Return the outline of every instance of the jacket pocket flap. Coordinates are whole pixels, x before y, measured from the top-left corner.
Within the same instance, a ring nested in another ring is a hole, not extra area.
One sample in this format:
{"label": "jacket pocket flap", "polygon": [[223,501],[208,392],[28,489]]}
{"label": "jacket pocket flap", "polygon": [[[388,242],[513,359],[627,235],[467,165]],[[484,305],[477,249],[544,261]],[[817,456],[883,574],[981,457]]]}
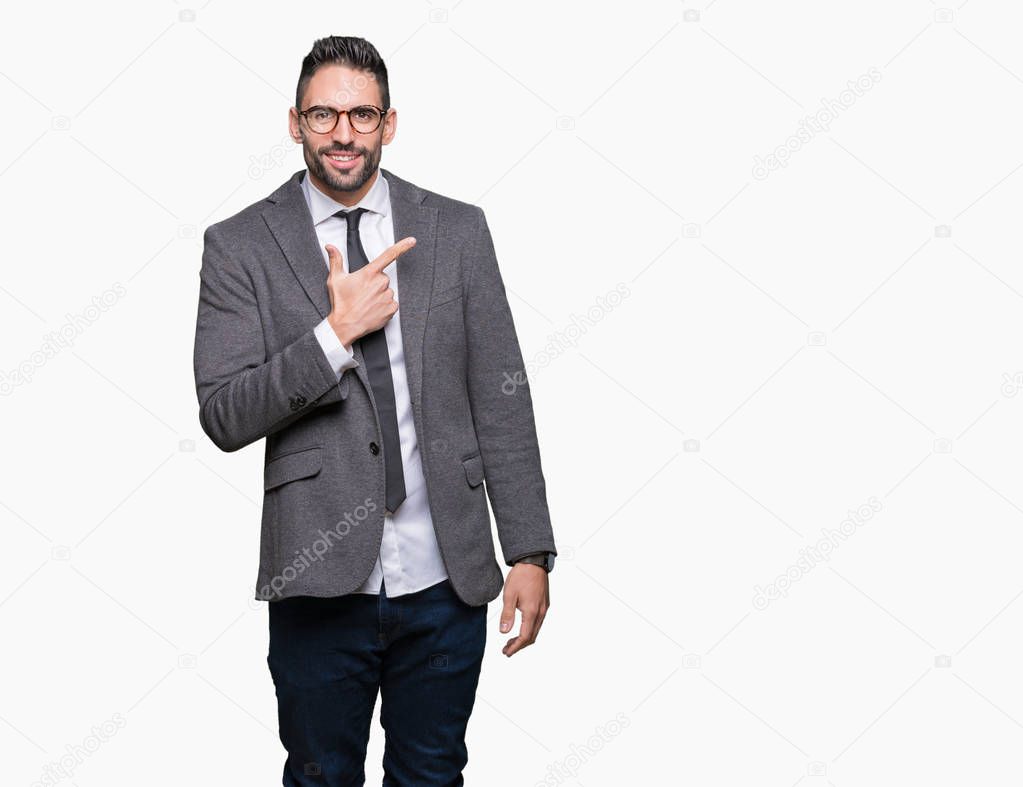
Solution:
{"label": "jacket pocket flap", "polygon": [[322,447],[315,446],[305,449],[301,449],[273,459],[267,463],[264,473],[264,490],[267,491],[288,482],[318,474],[322,465]]}
{"label": "jacket pocket flap", "polygon": [[477,454],[462,461],[469,486],[475,487],[484,481],[484,467],[481,455]]}

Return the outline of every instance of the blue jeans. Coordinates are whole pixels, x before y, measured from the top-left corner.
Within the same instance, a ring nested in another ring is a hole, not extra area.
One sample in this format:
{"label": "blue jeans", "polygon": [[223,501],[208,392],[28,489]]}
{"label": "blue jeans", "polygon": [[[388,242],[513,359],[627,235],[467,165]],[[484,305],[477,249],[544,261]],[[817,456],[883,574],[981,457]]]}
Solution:
{"label": "blue jeans", "polygon": [[280,738],[288,754],[282,781],[287,787],[364,785],[367,743],[378,690],[381,697],[381,723],[385,731],[384,787],[456,787],[463,784],[462,770],[467,762],[465,732],[475,698],[485,644],[487,605],[471,607],[457,597],[447,578],[439,583],[414,593],[388,599],[383,587],[379,595],[355,594],[326,598],[302,596],[269,602],[269,667],[277,693]]}

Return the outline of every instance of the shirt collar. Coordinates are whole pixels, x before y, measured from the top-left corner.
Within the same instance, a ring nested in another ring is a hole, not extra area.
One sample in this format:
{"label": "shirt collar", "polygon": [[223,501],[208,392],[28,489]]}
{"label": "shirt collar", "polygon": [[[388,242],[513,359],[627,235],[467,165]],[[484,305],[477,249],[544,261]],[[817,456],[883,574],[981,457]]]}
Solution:
{"label": "shirt collar", "polygon": [[378,167],[375,180],[369,191],[356,205],[350,207],[343,205],[324,193],[313,184],[306,171],[302,179],[302,188],[312,219],[314,226],[319,224],[332,216],[340,210],[351,210],[360,207],[387,217],[390,213],[389,185]]}

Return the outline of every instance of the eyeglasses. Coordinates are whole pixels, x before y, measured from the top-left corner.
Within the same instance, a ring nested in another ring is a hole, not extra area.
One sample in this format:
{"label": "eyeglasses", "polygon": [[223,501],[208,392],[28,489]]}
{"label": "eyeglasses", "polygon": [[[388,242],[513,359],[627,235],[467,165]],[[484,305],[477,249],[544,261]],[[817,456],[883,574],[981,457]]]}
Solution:
{"label": "eyeglasses", "polygon": [[307,124],[314,133],[324,134],[333,131],[338,122],[340,114],[346,114],[351,127],[356,133],[366,134],[374,132],[379,127],[386,110],[372,105],[362,105],[346,110],[339,110],[326,106],[314,106],[297,113],[305,118]]}

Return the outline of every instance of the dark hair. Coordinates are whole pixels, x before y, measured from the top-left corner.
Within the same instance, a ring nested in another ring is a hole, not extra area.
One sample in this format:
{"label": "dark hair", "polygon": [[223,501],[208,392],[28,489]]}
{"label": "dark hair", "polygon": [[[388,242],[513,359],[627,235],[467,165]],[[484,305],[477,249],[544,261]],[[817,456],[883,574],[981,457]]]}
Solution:
{"label": "dark hair", "polygon": [[347,36],[329,36],[315,41],[309,54],[303,59],[301,71],[296,91],[295,109],[301,110],[302,97],[314,73],[321,65],[336,64],[371,72],[379,85],[383,108],[386,112],[390,107],[390,103],[387,70],[383,60],[374,46],[363,38]]}

